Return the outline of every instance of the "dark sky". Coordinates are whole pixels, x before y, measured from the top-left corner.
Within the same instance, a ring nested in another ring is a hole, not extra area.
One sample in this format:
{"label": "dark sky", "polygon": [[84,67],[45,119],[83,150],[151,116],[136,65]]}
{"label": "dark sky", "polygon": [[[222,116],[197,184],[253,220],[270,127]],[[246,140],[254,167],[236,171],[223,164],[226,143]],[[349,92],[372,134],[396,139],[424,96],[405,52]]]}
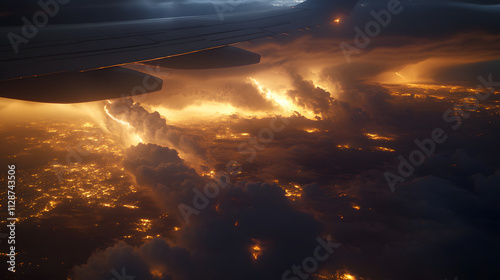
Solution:
{"label": "dark sky", "polygon": [[[71,0],[55,18],[51,19],[50,24],[121,20],[205,14],[211,14],[216,13],[212,3],[224,4],[229,2],[221,0],[110,0],[105,1],[91,0]],[[494,11],[498,12],[500,2],[491,0],[474,1],[460,0],[439,0],[435,1],[425,0],[404,0],[400,2],[411,11],[406,11],[404,31],[408,31],[409,23],[415,27],[421,26],[421,31],[445,31],[445,26],[431,30],[427,27],[432,26],[436,27],[435,23],[440,23],[450,27],[451,22],[454,28],[479,26],[493,28],[491,24],[498,28],[498,23],[494,16]],[[5,0],[0,5],[2,25],[13,25],[20,24],[20,17],[24,16],[28,17],[40,9],[36,0]],[[293,5],[296,1],[283,0],[263,1],[247,0],[245,1],[233,1],[234,12],[245,11],[256,9],[271,8],[275,5]],[[373,1],[363,0],[358,2],[366,8],[358,8],[355,13],[357,20],[366,20],[369,15],[362,11],[387,6],[387,1],[377,0]],[[415,20],[420,23],[417,26]]]}

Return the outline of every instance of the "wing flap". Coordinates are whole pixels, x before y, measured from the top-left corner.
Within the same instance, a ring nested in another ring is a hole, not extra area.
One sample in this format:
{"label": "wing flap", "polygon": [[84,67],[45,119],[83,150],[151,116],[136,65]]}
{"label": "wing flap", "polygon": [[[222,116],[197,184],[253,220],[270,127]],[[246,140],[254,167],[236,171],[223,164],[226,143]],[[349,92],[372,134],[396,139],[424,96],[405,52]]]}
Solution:
{"label": "wing flap", "polygon": [[0,97],[12,98],[29,101],[52,103],[73,103],[86,102],[124,97],[148,93],[161,90],[163,82],[161,79],[144,73],[120,67],[113,67],[109,68],[82,72],[69,72],[10,80],[4,81],[0,81]]}

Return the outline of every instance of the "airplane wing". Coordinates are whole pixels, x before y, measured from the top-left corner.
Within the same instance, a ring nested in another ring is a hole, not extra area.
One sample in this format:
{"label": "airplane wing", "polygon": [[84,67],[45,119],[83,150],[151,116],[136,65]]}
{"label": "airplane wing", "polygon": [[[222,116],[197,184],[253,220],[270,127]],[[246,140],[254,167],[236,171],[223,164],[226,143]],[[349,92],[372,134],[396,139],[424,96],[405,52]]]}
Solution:
{"label": "airplane wing", "polygon": [[236,43],[275,35],[292,30],[314,26],[332,18],[335,14],[349,12],[357,2],[356,0],[309,0],[294,7],[255,12],[231,13],[222,13],[210,15],[112,22],[37,26],[24,26],[0,28],[0,96],[5,96],[2,92],[2,83],[6,83],[10,80],[34,76],[66,72],[78,72],[111,67],[132,63],[163,59],[221,47]]}

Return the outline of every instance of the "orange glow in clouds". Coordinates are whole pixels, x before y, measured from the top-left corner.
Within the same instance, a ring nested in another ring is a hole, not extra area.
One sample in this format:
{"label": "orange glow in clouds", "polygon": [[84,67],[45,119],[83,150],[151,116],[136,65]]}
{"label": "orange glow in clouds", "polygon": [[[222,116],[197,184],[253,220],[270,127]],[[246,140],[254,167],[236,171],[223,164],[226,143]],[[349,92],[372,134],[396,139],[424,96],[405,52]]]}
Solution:
{"label": "orange glow in clouds", "polygon": [[310,111],[296,105],[285,93],[280,92],[280,93],[272,91],[265,87],[257,80],[249,76],[249,78],[255,86],[256,85],[259,91],[266,99],[271,101],[278,106],[282,108],[282,113],[287,116],[291,116],[295,111],[308,118],[312,119],[317,115]]}
{"label": "orange glow in clouds", "polygon": [[[109,117],[113,120],[121,124],[126,125],[128,129],[132,129],[132,127],[130,124],[130,123],[120,120],[111,115],[107,107],[107,105],[105,105],[104,108],[104,110],[107,116]],[[143,139],[136,133],[134,135],[135,140],[134,138],[132,141],[137,143],[134,144],[143,143]],[[111,101],[107,100],[108,104],[111,104]]]}
{"label": "orange glow in clouds", "polygon": [[257,260],[260,256],[262,253],[262,249],[258,240],[254,239],[252,239],[255,245],[253,245],[250,249],[250,253],[251,253],[254,260]]}
{"label": "orange glow in clouds", "polygon": [[341,277],[341,279],[350,280],[355,280],[357,279],[353,276],[349,274],[343,274]]}
{"label": "orange glow in clouds", "polygon": [[170,123],[179,123],[189,121],[195,122],[199,121],[203,122],[207,120],[235,114],[260,118],[264,118],[278,114],[286,117],[290,117],[296,112],[309,119],[314,119],[317,115],[312,111],[297,105],[287,94],[288,89],[292,89],[292,85],[274,85],[280,89],[274,90],[267,85],[253,77],[248,77],[248,79],[261,95],[265,99],[272,103],[274,108],[270,110],[254,111],[237,107],[229,103],[203,100],[202,102],[195,102],[181,109],[174,109],[156,105],[151,106],[151,110],[157,111],[163,116],[168,119]]}

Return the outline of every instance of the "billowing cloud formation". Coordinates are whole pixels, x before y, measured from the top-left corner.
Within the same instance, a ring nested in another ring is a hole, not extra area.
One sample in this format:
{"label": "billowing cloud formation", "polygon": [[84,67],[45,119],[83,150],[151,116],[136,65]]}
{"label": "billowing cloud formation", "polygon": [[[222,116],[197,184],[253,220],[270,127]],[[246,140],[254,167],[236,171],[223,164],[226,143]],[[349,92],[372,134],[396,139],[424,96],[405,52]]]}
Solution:
{"label": "billowing cloud formation", "polygon": [[191,189],[202,186],[204,181],[192,168],[188,167],[175,150],[153,144],[139,144],[138,146],[132,147],[128,150],[124,165],[136,178],[139,185],[146,186],[151,189],[158,204],[162,210],[167,210],[171,212],[178,211],[177,206],[179,203],[188,201],[191,196]]}
{"label": "billowing cloud formation", "polygon": [[[261,110],[266,111],[274,109],[273,103],[265,98],[259,93],[258,89],[254,87],[246,77],[243,77],[242,81],[230,80],[211,75],[209,79],[197,76],[192,79],[187,78],[183,73],[175,73],[173,70],[168,76],[164,77],[166,83],[163,91],[159,93],[147,96],[144,100],[145,104],[157,105],[159,102],[163,107],[174,110],[180,111],[190,106],[198,106],[211,102],[215,103],[228,104],[242,110],[257,111]],[[242,76],[246,73],[241,73]]]}
{"label": "billowing cloud formation", "polygon": [[[121,242],[90,257],[86,264],[74,268],[75,279],[109,279],[111,270],[125,267],[127,274],[136,276],[141,279],[206,279],[277,279],[294,264],[300,264],[303,259],[313,254],[314,248],[318,246],[316,239],[320,231],[320,225],[311,215],[295,210],[284,195],[284,191],[279,186],[262,183],[241,183],[228,186],[210,202],[210,206],[191,218],[191,222],[183,227],[174,237],[174,241],[180,248],[169,246],[163,239],[157,238],[139,247],[133,247]],[[129,150],[125,165],[137,178],[139,185],[151,188],[152,191],[173,215],[180,216],[180,212],[175,209],[179,203],[190,203],[189,198],[195,196],[191,188],[198,188],[202,191],[201,180],[193,170],[183,165],[174,150],[151,144],[141,144]],[[253,246],[259,246],[259,255],[256,259],[252,254]]]}
{"label": "billowing cloud formation", "polygon": [[[396,195],[390,192],[379,171],[371,171],[350,182],[344,190],[310,185],[304,188],[306,207],[311,207],[321,212],[321,220],[328,224],[328,228],[344,246],[345,251],[339,253],[341,262],[330,266],[330,272],[343,268],[369,279],[401,278],[410,279],[421,279],[425,278],[442,279],[458,276],[458,279],[473,277],[492,278],[498,277],[493,260],[498,258],[498,249],[500,245],[496,237],[499,229],[500,208],[490,197],[498,197],[500,178],[497,173],[492,175],[488,170],[475,166],[474,161],[461,150],[450,156],[440,154],[430,159],[422,174],[407,183],[401,185]],[[354,199],[350,200],[342,197],[341,192],[352,192]],[[353,203],[359,206],[361,210],[349,209]],[[435,173],[441,175],[428,175]]]}
{"label": "billowing cloud formation", "polygon": [[205,151],[199,146],[197,142],[183,132],[176,128],[167,124],[165,118],[161,117],[158,112],[151,113],[144,109],[139,103],[135,103],[130,99],[122,99],[108,105],[110,114],[116,118],[129,124],[136,133],[148,143],[155,143],[174,148],[183,153],[185,159],[189,161],[201,170],[206,167],[204,161]]}
{"label": "billowing cloud formation", "polygon": [[[101,279],[126,279],[131,276],[140,279],[149,280],[154,279],[176,279],[185,280],[194,279],[190,276],[196,272],[192,270],[193,263],[189,253],[184,249],[177,247],[172,247],[164,240],[160,238],[156,238],[138,247],[133,247],[123,242],[120,242],[102,251],[97,252],[89,258],[88,262],[84,265],[74,268],[73,273],[74,280]],[[161,278],[157,275],[163,275]]]}
{"label": "billowing cloud formation", "polygon": [[[310,215],[297,211],[291,207],[282,190],[275,185],[259,183],[241,183],[234,186],[228,187],[228,191],[220,195],[216,202],[219,206],[204,212],[185,228],[182,234],[182,244],[186,244],[200,261],[201,267],[208,279],[273,279],[280,278],[282,274],[294,264],[300,265],[303,259],[311,255],[317,243],[316,238],[320,229],[319,225]],[[257,245],[260,249],[257,260],[252,257],[251,248]]]}

